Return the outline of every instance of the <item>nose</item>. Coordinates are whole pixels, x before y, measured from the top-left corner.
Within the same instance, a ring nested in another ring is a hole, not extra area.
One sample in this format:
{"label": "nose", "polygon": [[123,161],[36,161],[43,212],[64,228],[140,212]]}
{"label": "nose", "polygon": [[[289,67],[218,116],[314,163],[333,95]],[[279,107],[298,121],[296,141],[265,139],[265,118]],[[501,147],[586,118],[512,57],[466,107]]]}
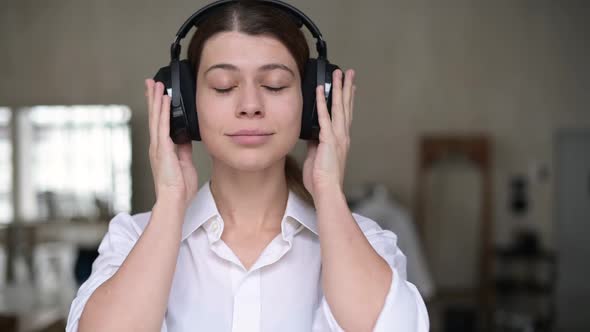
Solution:
{"label": "nose", "polygon": [[256,88],[255,84],[244,84],[240,92],[240,96],[236,117],[264,117],[264,111],[263,102],[260,93]]}

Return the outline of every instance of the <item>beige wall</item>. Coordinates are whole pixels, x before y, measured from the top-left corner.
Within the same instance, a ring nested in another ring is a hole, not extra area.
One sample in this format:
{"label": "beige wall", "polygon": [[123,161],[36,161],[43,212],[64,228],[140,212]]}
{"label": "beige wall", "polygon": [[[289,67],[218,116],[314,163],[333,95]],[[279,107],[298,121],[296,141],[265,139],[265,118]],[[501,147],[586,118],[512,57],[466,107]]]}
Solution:
{"label": "beige wall", "polygon": [[[401,202],[413,206],[416,138],[426,132],[487,132],[494,137],[495,219],[499,239],[506,237],[510,223],[505,211],[508,176],[518,172],[526,172],[534,162],[552,164],[552,135],[560,128],[590,127],[589,96],[590,72],[586,17],[590,16],[583,2],[531,1],[454,1],[420,0],[322,1],[302,0],[292,2],[315,20],[328,42],[330,59],[345,68],[354,67],[358,73],[358,89],[346,186],[347,190],[364,181],[385,182]],[[127,104],[133,109],[133,205],[136,212],[149,209],[153,203],[153,188],[147,155],[148,137],[143,80],[169,61],[169,45],[178,26],[205,1],[45,1],[11,1],[2,2],[0,13],[0,105],[13,106],[40,104]],[[534,184],[532,219],[547,240],[552,240],[552,186],[550,182]],[[208,157],[197,143],[195,158],[202,182],[209,174]]]}

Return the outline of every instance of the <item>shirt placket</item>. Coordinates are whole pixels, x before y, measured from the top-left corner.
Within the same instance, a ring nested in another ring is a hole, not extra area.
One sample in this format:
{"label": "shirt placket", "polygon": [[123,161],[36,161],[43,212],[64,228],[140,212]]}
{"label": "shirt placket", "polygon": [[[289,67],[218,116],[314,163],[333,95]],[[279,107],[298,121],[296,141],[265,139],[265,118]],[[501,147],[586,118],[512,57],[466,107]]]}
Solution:
{"label": "shirt placket", "polygon": [[233,294],[233,305],[232,332],[240,332],[261,331],[261,268],[267,265],[274,263],[290,249],[291,245],[291,241],[284,241],[279,237],[275,238],[265,250],[252,267],[250,271],[246,271],[238,258],[224,242],[220,240],[220,236],[223,229],[223,224],[219,219],[215,219],[208,227],[208,234],[211,245],[211,249],[220,257],[232,263],[230,266],[230,272]]}
{"label": "shirt placket", "polygon": [[232,328],[232,332],[237,332],[260,331],[261,298],[260,279],[260,270],[252,271],[248,273],[234,267],[232,270],[232,282],[236,284],[234,291],[234,296]]}

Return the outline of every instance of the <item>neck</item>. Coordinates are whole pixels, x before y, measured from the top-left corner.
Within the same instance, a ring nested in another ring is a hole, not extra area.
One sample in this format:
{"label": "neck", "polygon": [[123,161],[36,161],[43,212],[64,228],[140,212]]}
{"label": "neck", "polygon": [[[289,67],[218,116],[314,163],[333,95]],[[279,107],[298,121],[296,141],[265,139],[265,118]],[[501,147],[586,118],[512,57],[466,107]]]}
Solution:
{"label": "neck", "polygon": [[228,227],[254,233],[275,230],[280,227],[280,223],[285,211],[289,192],[285,176],[284,162],[278,162],[266,169],[255,171],[247,171],[237,170],[214,160],[212,176],[210,181],[211,191],[220,214],[224,221],[224,227]]}

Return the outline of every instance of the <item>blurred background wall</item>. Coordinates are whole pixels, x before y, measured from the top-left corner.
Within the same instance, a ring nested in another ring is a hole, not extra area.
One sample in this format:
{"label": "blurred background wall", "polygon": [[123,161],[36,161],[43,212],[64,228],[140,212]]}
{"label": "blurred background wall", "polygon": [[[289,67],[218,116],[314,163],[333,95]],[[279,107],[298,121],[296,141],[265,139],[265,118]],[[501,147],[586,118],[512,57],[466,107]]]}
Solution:
{"label": "blurred background wall", "polygon": [[[316,21],[328,43],[330,60],[344,68],[354,68],[357,73],[357,93],[345,189],[349,191],[366,182],[383,183],[397,200],[411,212],[415,206],[415,187],[419,136],[426,134],[487,134],[492,138],[493,226],[495,243],[508,242],[514,224],[508,208],[510,178],[520,173],[530,177],[530,208],[527,222],[539,233],[542,241],[550,247],[554,246],[554,137],[561,129],[590,129],[590,45],[588,39],[590,8],[585,1],[523,0],[519,1],[415,0],[299,0],[291,2]],[[148,0],[106,1],[29,1],[3,0],[0,9],[0,65],[0,106],[15,108],[34,105],[127,104],[132,112],[132,209],[133,213],[150,210],[154,202],[153,186],[147,151],[149,142],[143,80],[168,63],[170,42],[181,23],[206,2],[181,0],[172,2]],[[194,156],[201,184],[210,176],[209,158],[200,143],[194,143]],[[304,151],[302,144],[294,154],[302,158]],[[465,193],[464,201],[474,200],[473,196]]]}

